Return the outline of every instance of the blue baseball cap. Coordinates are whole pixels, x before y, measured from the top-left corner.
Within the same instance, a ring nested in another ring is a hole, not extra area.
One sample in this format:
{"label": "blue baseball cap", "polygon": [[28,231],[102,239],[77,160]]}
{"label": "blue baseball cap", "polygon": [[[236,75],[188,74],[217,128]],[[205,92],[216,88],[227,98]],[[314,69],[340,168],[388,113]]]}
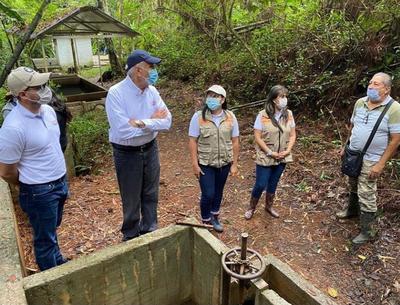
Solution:
{"label": "blue baseball cap", "polygon": [[132,67],[139,63],[144,61],[149,64],[159,64],[161,61],[161,59],[157,57],[152,56],[147,52],[143,50],[135,50],[128,56],[126,66],[126,70],[128,70]]}

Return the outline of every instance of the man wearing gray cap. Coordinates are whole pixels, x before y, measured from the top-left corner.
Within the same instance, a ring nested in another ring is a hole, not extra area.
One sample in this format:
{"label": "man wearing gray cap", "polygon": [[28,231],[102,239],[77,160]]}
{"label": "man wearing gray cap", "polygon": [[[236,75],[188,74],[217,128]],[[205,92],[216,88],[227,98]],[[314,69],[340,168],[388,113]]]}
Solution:
{"label": "man wearing gray cap", "polygon": [[39,73],[27,67],[19,67],[11,72],[7,79],[8,86],[13,96],[17,98],[18,102],[14,109],[7,116],[0,130],[0,176],[9,183],[19,184],[19,200],[22,210],[27,213],[33,229],[34,239],[34,250],[37,264],[42,271],[66,262],[59,250],[56,230],[61,223],[64,204],[68,193],[68,186],[65,178],[66,170],[65,162],[59,141],[60,132],[56,115],[53,109],[46,104],[50,102],[52,95],[50,88],[46,85],[49,79],[50,73]]}
{"label": "man wearing gray cap", "polygon": [[168,130],[171,125],[171,114],[154,85],[158,78],[157,71],[154,66],[162,60],[142,50],[136,50],[127,58],[127,77],[123,80],[110,88],[106,100],[106,111],[110,126],[109,133],[109,139],[113,148],[114,161],[123,207],[123,222],[121,230],[123,236],[122,240],[126,241],[157,229],[157,212],[160,170],[160,165],[156,137],[159,131]]}

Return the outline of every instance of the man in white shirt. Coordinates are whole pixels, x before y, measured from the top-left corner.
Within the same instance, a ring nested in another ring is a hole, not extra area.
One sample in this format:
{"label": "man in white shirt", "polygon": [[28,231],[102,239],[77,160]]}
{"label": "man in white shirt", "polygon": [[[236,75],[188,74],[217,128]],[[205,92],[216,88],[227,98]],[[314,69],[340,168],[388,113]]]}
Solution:
{"label": "man in white shirt", "polygon": [[122,240],[126,241],[157,229],[157,212],[160,169],[160,165],[156,138],[158,131],[167,130],[171,127],[172,116],[154,85],[158,78],[157,71],[154,66],[162,60],[142,50],[136,50],[127,58],[127,77],[123,80],[110,88],[106,100],[106,111],[110,126],[109,133],[109,139],[113,148],[114,161],[123,207],[123,222],[121,230],[123,236]]}
{"label": "man in white shirt", "polygon": [[52,108],[46,104],[50,102],[52,95],[50,88],[46,84],[49,79],[49,73],[39,73],[27,67],[19,67],[11,72],[7,79],[7,84],[13,96],[17,98],[18,102],[14,109],[7,116],[0,130],[0,176],[9,183],[19,184],[19,200],[22,210],[27,213],[33,229],[34,239],[34,250],[37,264],[42,271],[66,262],[59,250],[56,229],[61,223],[64,204],[68,193],[68,187],[65,179],[66,169],[64,157],[59,141],[60,132],[57,120],[56,114]]}

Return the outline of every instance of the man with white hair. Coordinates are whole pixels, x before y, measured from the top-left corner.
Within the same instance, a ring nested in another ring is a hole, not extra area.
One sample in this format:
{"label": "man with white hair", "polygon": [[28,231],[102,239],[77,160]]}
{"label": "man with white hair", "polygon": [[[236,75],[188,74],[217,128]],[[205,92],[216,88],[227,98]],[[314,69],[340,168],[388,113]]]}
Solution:
{"label": "man with white hair", "polygon": [[123,222],[121,230],[123,236],[122,240],[126,241],[157,229],[157,211],[160,173],[160,164],[156,138],[159,131],[170,129],[172,119],[171,114],[154,85],[158,78],[157,71],[154,67],[162,60],[142,50],[136,50],[127,58],[127,77],[123,80],[110,88],[106,100],[106,111],[110,126],[109,133],[109,139],[113,148],[114,161],[123,207]]}
{"label": "man with white hair", "polygon": [[60,131],[55,111],[48,104],[52,97],[52,93],[47,84],[51,73],[39,73],[28,67],[19,67],[11,72],[7,79],[7,84],[12,94],[18,101],[13,110],[7,115],[0,131],[0,176],[9,183],[19,184],[19,202],[23,211],[27,213],[33,229],[35,258],[40,270],[45,270],[62,264],[66,262],[59,249],[56,229],[61,223],[64,204],[68,194],[68,188],[66,180],[66,169],[64,157],[59,141]]}
{"label": "man with white hair", "polygon": [[348,218],[360,216],[361,233],[351,241],[355,244],[361,244],[366,242],[371,239],[372,235],[371,224],[373,223],[377,209],[376,199],[377,187],[377,179],[381,174],[386,164],[395,153],[400,143],[400,104],[394,100],[390,95],[392,82],[391,77],[385,73],[377,73],[372,78],[369,83],[367,91],[367,96],[358,100],[355,105],[351,119],[351,132],[349,148],[352,150],[362,151],[381,113],[390,102],[392,103],[383,118],[363,158],[361,174],[356,178],[349,177],[350,194],[349,195],[349,204],[345,210],[337,213],[337,218]]}

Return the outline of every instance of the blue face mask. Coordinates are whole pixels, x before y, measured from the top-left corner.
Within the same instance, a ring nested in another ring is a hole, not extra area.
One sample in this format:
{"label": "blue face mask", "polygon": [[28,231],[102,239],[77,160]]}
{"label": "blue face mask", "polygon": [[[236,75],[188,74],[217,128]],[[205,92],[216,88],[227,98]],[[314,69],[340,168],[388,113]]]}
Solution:
{"label": "blue face mask", "polygon": [[373,88],[368,88],[367,91],[367,95],[370,100],[375,101],[380,99],[380,96],[378,90]]}
{"label": "blue face mask", "polygon": [[221,106],[220,100],[216,98],[212,97],[208,97],[207,96],[206,101],[207,106],[211,111],[219,109]]}
{"label": "blue face mask", "polygon": [[154,68],[150,70],[149,73],[147,80],[147,81],[149,85],[153,85],[157,82],[158,78],[158,73],[156,69]]}

